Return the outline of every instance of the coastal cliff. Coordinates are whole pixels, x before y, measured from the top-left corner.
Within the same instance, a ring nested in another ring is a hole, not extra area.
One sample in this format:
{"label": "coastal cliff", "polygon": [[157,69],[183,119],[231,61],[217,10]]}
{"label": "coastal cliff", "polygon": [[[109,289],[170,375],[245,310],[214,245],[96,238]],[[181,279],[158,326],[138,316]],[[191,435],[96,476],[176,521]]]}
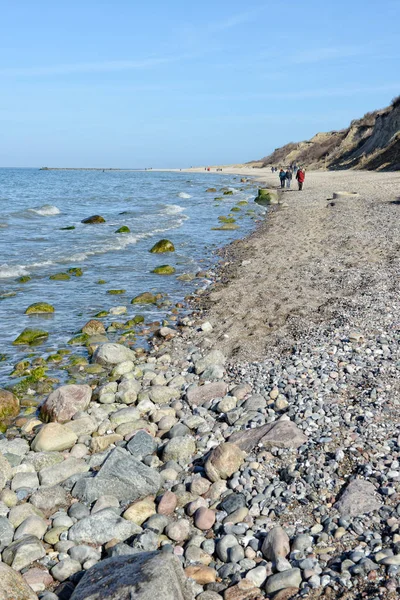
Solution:
{"label": "coastal cliff", "polygon": [[347,129],[317,134],[309,140],[296,143],[290,143],[277,149],[269,155],[250,164],[254,166],[283,165],[295,163],[314,170],[321,169],[335,170],[350,169],[383,170],[389,171],[400,170],[400,97],[396,97],[390,106],[367,114],[360,119],[354,120]]}

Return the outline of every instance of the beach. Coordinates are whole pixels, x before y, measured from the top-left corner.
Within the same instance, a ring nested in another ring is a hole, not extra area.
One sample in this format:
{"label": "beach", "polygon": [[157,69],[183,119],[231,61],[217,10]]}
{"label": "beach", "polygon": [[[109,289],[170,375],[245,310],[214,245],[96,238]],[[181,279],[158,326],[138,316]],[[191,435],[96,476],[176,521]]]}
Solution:
{"label": "beach", "polygon": [[[149,345],[138,347],[100,329],[98,319],[91,319],[82,353],[87,363],[76,364],[67,383],[42,394],[40,411],[20,416],[0,439],[0,571],[11,591],[17,585],[26,590],[24,598],[49,600],[94,598],[106,579],[108,594],[121,592],[124,582],[112,574],[133,554],[148,552],[140,571],[132,576],[145,578],[154,598],[162,585],[165,600],[176,599],[176,589],[184,600],[245,600],[302,598],[321,599],[397,598],[400,557],[400,425],[399,218],[400,174],[345,171],[341,172],[307,172],[304,191],[283,190],[249,234],[222,245],[207,275],[208,285],[189,290],[185,312],[169,310],[164,319],[148,328]],[[255,181],[255,187],[277,189],[277,176],[268,169],[224,168],[222,174]],[[157,570],[150,566],[157,555]]]}

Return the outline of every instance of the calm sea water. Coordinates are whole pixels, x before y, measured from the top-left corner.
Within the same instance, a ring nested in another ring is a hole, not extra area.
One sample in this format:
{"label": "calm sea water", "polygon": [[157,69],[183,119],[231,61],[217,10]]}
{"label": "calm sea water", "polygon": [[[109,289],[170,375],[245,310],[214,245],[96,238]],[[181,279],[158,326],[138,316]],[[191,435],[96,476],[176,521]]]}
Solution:
{"label": "calm sea water", "polygon": [[[240,178],[210,173],[198,174],[175,172],[42,171],[35,169],[0,169],[0,310],[1,340],[0,353],[7,356],[0,363],[0,384],[5,383],[14,363],[24,357],[32,348],[12,346],[12,342],[25,327],[39,327],[49,332],[49,340],[33,349],[37,356],[45,356],[63,346],[97,312],[115,306],[127,305],[128,313],[121,318],[126,320],[139,312],[149,321],[163,316],[164,311],[152,306],[130,305],[130,299],[145,291],[164,292],[173,303],[179,301],[197,286],[207,284],[202,279],[187,284],[176,277],[186,273],[194,273],[211,265],[213,250],[248,232],[254,225],[254,214],[248,214],[251,209],[257,214],[263,211],[254,203],[255,189],[254,184],[240,183]],[[210,229],[219,225],[218,216],[229,214],[231,208],[245,199],[248,203],[234,214],[241,229],[234,231],[214,231]],[[39,301],[49,302],[56,308],[53,316],[27,316],[23,313],[29,305]],[[176,247],[176,253],[152,254],[148,251],[159,238],[169,238]],[[64,281],[49,280],[50,275],[66,271],[73,266],[83,268],[83,276]],[[151,272],[156,266],[167,263],[177,268],[174,276],[159,276]],[[99,225],[84,225],[81,220],[95,214],[103,215],[107,222]],[[213,198],[222,195],[221,188],[229,188],[235,193],[217,202]],[[116,296],[106,294],[109,289],[126,289],[126,294]],[[114,233],[124,224],[132,231],[128,234]],[[27,283],[19,283],[18,278],[28,274],[32,279]],[[120,317],[104,318],[105,326]],[[210,187],[216,187],[217,193],[205,192]],[[102,279],[107,282],[104,286],[96,283]],[[61,230],[72,225],[74,230]]]}

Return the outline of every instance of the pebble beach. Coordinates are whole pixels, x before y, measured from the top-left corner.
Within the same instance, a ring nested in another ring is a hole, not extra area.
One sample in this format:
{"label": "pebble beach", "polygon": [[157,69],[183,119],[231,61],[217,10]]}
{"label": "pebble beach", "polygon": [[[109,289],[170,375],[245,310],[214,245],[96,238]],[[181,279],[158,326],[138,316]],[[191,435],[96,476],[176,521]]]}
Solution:
{"label": "pebble beach", "polygon": [[[82,329],[86,343],[66,382],[35,382],[31,412],[10,390],[0,390],[0,407],[11,415],[0,441],[0,600],[147,600],[246,600],[304,598],[334,600],[398,598],[400,593],[400,300],[399,296],[400,180],[399,173],[335,172],[307,172],[304,190],[275,191],[278,178],[269,171],[244,168],[224,169],[222,176],[235,175],[239,185],[271,190],[270,202],[258,213],[247,237],[237,237],[217,251],[218,261],[209,261],[199,279],[208,281],[168,310],[167,317],[146,324],[147,343],[139,345],[106,329],[101,318],[90,318]],[[222,223],[233,225],[236,217],[228,216]],[[62,348],[51,352],[63,358]]]}

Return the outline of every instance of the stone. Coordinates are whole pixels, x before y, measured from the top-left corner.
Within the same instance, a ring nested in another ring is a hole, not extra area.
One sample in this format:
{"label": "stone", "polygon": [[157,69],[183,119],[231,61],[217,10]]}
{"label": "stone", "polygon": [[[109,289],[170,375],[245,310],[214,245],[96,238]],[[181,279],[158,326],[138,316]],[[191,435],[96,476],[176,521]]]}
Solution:
{"label": "stone", "polygon": [[138,525],[142,525],[149,517],[156,513],[156,508],[155,503],[153,497],[148,497],[135,503],[128,507],[126,511],[123,513],[123,517],[128,520]]}
{"label": "stone", "polygon": [[161,239],[155,244],[153,246],[150,251],[152,253],[159,253],[174,252],[175,248],[172,242],[166,239]]}
{"label": "stone", "polygon": [[200,375],[209,367],[216,365],[224,365],[226,360],[225,356],[218,350],[213,350],[201,359],[195,362],[195,372]]}
{"label": "stone", "polygon": [[113,539],[124,541],[133,535],[138,533],[142,530],[137,525],[121,517],[111,508],[106,508],[91,515],[83,518],[76,523],[69,529],[68,538],[77,544],[85,543],[87,544],[102,545]]}
{"label": "stone", "polygon": [[145,456],[153,454],[157,447],[157,444],[154,438],[144,430],[138,430],[129,441],[126,447],[129,452],[136,458],[140,460]]}
{"label": "stone", "polygon": [[13,540],[14,534],[14,528],[8,519],[4,516],[0,516],[0,554],[4,548],[10,545]]}
{"label": "stone", "polygon": [[224,498],[221,502],[218,508],[221,510],[225,511],[228,515],[241,508],[246,505],[246,499],[244,495],[240,493],[239,494],[231,493]]}
{"label": "stone", "polygon": [[82,220],[81,223],[88,224],[99,224],[104,223],[106,222],[104,218],[100,215],[95,215],[91,216]]}
{"label": "stone", "polygon": [[184,575],[182,567],[178,558],[172,554],[161,552],[143,552],[135,555],[118,556],[104,560],[90,569],[81,580],[69,600],[126,600],[130,599],[141,600],[195,600],[190,584]]}
{"label": "stone", "polygon": [[212,528],[215,522],[215,512],[212,510],[205,507],[199,507],[196,511],[194,515],[194,523],[197,528],[201,530],[208,530]]}
{"label": "stone", "polygon": [[169,515],[173,514],[178,502],[176,495],[171,491],[167,490],[162,496],[158,504],[157,509],[158,514],[163,515]]}
{"label": "stone", "polygon": [[70,448],[77,442],[77,438],[76,434],[61,424],[57,423],[50,423],[43,426],[34,439],[31,445],[31,449],[36,452],[45,451],[43,452],[62,451]]}
{"label": "stone", "polygon": [[116,434],[111,434],[103,436],[100,436],[92,438],[90,446],[92,453],[98,453],[102,452],[105,450],[111,445],[123,440],[123,436],[115,433]]}
{"label": "stone", "polygon": [[235,397],[239,401],[243,400],[247,395],[251,393],[252,389],[251,385],[247,383],[243,383],[236,386],[230,391],[231,395]]}
{"label": "stone", "polygon": [[243,579],[237,584],[232,586],[225,590],[224,595],[224,600],[261,600],[262,598],[259,588],[258,590],[251,581],[247,579]]}
{"label": "stone", "polygon": [[87,415],[80,418],[75,419],[66,423],[65,422],[65,426],[72,431],[79,437],[82,435],[90,435],[97,429],[98,425],[94,419],[91,416]]}
{"label": "stone", "polygon": [[173,399],[179,397],[179,392],[175,388],[166,386],[158,385],[153,385],[149,391],[149,397],[151,401],[157,404],[165,404],[169,402]]}
{"label": "stone", "polygon": [[175,273],[175,269],[173,266],[167,265],[161,265],[157,267],[156,267],[152,270],[152,274],[153,273],[161,275],[171,275]]}
{"label": "stone", "polygon": [[0,579],[1,583],[0,590],[0,600],[38,600],[38,596],[34,592],[24,580],[22,576],[15,570],[2,562],[0,562]]}
{"label": "stone", "polygon": [[227,442],[220,445],[213,449],[210,454],[205,463],[205,472],[210,481],[215,482],[219,479],[227,479],[234,473],[239,470],[244,461],[244,455],[240,448],[234,444]]}
{"label": "stone", "polygon": [[30,504],[24,503],[11,508],[7,518],[16,529],[25,519],[31,516],[37,516],[44,517],[43,513],[38,509]]}
{"label": "stone", "polygon": [[293,552],[297,551],[301,552],[305,552],[307,549],[312,547],[313,545],[313,540],[312,536],[305,534],[298,534],[294,539],[291,546],[291,551]]}
{"label": "stone", "polygon": [[14,541],[16,541],[27,535],[32,535],[38,538],[38,539],[42,539],[47,529],[47,522],[40,517],[36,516],[30,516],[22,522],[16,530],[14,534]]}
{"label": "stone", "polygon": [[42,544],[38,538],[32,535],[28,535],[12,543],[3,551],[2,558],[5,563],[17,571],[19,571],[45,556],[46,552]]}
{"label": "stone", "polygon": [[275,574],[270,576],[267,580],[265,588],[267,594],[272,594],[286,588],[299,588],[302,580],[301,572],[299,568],[292,568],[292,569]]}
{"label": "stone", "polygon": [[43,513],[46,519],[61,508],[66,508],[69,506],[69,502],[67,492],[60,486],[55,486],[53,487],[43,488],[34,492],[30,498],[29,502],[35,507]]}
{"label": "stone", "polygon": [[224,563],[231,562],[231,555],[232,549],[238,546],[238,541],[234,534],[227,534],[222,537],[217,543],[216,548],[216,552],[219,559]]}
{"label": "stone", "polygon": [[210,483],[206,478],[195,476],[197,477],[194,477],[190,485],[190,489],[191,493],[196,495],[201,496],[206,493],[207,493],[210,488]]}
{"label": "stone", "polygon": [[135,297],[131,300],[131,304],[156,304],[157,300],[157,297],[153,294],[149,292],[143,292]]}
{"label": "stone", "polygon": [[374,485],[372,483],[362,479],[355,479],[349,483],[338,502],[334,506],[339,512],[343,516],[353,517],[369,513],[380,508],[382,504],[376,493]]}
{"label": "stone", "polygon": [[307,441],[306,437],[297,427],[294,423],[288,420],[283,419],[254,429],[250,429],[236,432],[229,437],[229,442],[233,443],[243,450],[244,452],[249,453],[258,445],[262,445],[266,448],[276,447],[281,448],[297,448]]}
{"label": "stone", "polygon": [[161,478],[158,472],[146,466],[135,458],[128,452],[121,448],[115,448],[109,455],[94,478],[81,479],[75,485],[72,492],[75,497],[85,502],[93,502],[103,495],[110,494],[114,495],[121,503],[129,503],[140,499],[150,495],[156,495],[161,485]]}
{"label": "stone", "polygon": [[196,452],[196,444],[194,438],[190,436],[183,436],[174,438],[167,442],[163,450],[162,457],[163,461],[166,462],[173,460],[179,463],[185,463],[189,461],[193,456]]}
{"label": "stone", "polygon": [[23,577],[24,580],[34,592],[43,592],[53,583],[53,579],[47,570],[36,567],[34,567],[24,572]]}
{"label": "stone", "polygon": [[185,571],[185,575],[195,581],[200,585],[205,585],[216,581],[217,572],[213,568],[203,565],[195,565],[186,567]]}
{"label": "stone", "polygon": [[27,345],[38,344],[44,341],[49,335],[47,331],[37,329],[25,328],[17,338],[13,341],[13,345]]}
{"label": "stone", "polygon": [[40,412],[41,418],[45,421],[56,421],[60,423],[64,423],[71,420],[77,412],[84,411],[88,408],[92,394],[92,388],[88,385],[64,385],[53,391],[48,397],[42,406]]}
{"label": "stone", "polygon": [[6,458],[4,458],[0,453],[0,490],[2,490],[5,486],[7,482],[11,479],[12,475],[12,468],[10,464]]}
{"label": "stone", "polygon": [[16,473],[12,480],[11,487],[12,491],[17,491],[23,488],[27,488],[36,490],[39,486],[39,480],[36,472],[32,473],[28,472],[20,472]]}
{"label": "stone", "polygon": [[10,418],[18,415],[19,409],[19,401],[17,397],[9,391],[0,388],[0,423],[6,419]]}
{"label": "stone", "polygon": [[120,363],[127,361],[135,361],[136,356],[135,352],[123,345],[115,343],[103,343],[95,351],[93,357],[94,362],[110,368]]}
{"label": "stone", "polygon": [[40,482],[42,486],[54,486],[79,473],[84,473],[88,471],[89,467],[84,460],[71,457],[58,464],[41,470],[39,473]]}
{"label": "stone", "polygon": [[262,553],[266,559],[275,562],[281,557],[286,558],[290,551],[290,541],[288,535],[282,527],[278,526],[269,531],[262,544]]}
{"label": "stone", "polygon": [[58,581],[62,582],[69,578],[76,573],[82,570],[80,562],[67,558],[69,559],[62,560],[51,569],[51,574],[54,579]]}
{"label": "stone", "polygon": [[266,407],[266,399],[260,394],[255,394],[251,396],[244,402],[243,406],[245,410],[250,411],[256,411],[260,409],[262,409]]}
{"label": "stone", "polygon": [[90,336],[97,335],[104,335],[106,332],[105,328],[102,322],[95,319],[92,319],[87,322],[82,328],[81,332]]}
{"label": "stone", "polygon": [[261,588],[265,581],[267,577],[267,570],[265,566],[260,565],[251,570],[247,572],[246,577],[256,588]]}
{"label": "stone", "polygon": [[47,314],[54,313],[54,308],[52,305],[45,302],[39,302],[31,304],[27,309],[26,309],[24,314],[28,315],[31,314]]}
{"label": "stone", "polygon": [[189,538],[190,530],[190,523],[185,519],[180,519],[171,523],[167,526],[165,531],[167,536],[172,540],[178,542],[182,542]]}

